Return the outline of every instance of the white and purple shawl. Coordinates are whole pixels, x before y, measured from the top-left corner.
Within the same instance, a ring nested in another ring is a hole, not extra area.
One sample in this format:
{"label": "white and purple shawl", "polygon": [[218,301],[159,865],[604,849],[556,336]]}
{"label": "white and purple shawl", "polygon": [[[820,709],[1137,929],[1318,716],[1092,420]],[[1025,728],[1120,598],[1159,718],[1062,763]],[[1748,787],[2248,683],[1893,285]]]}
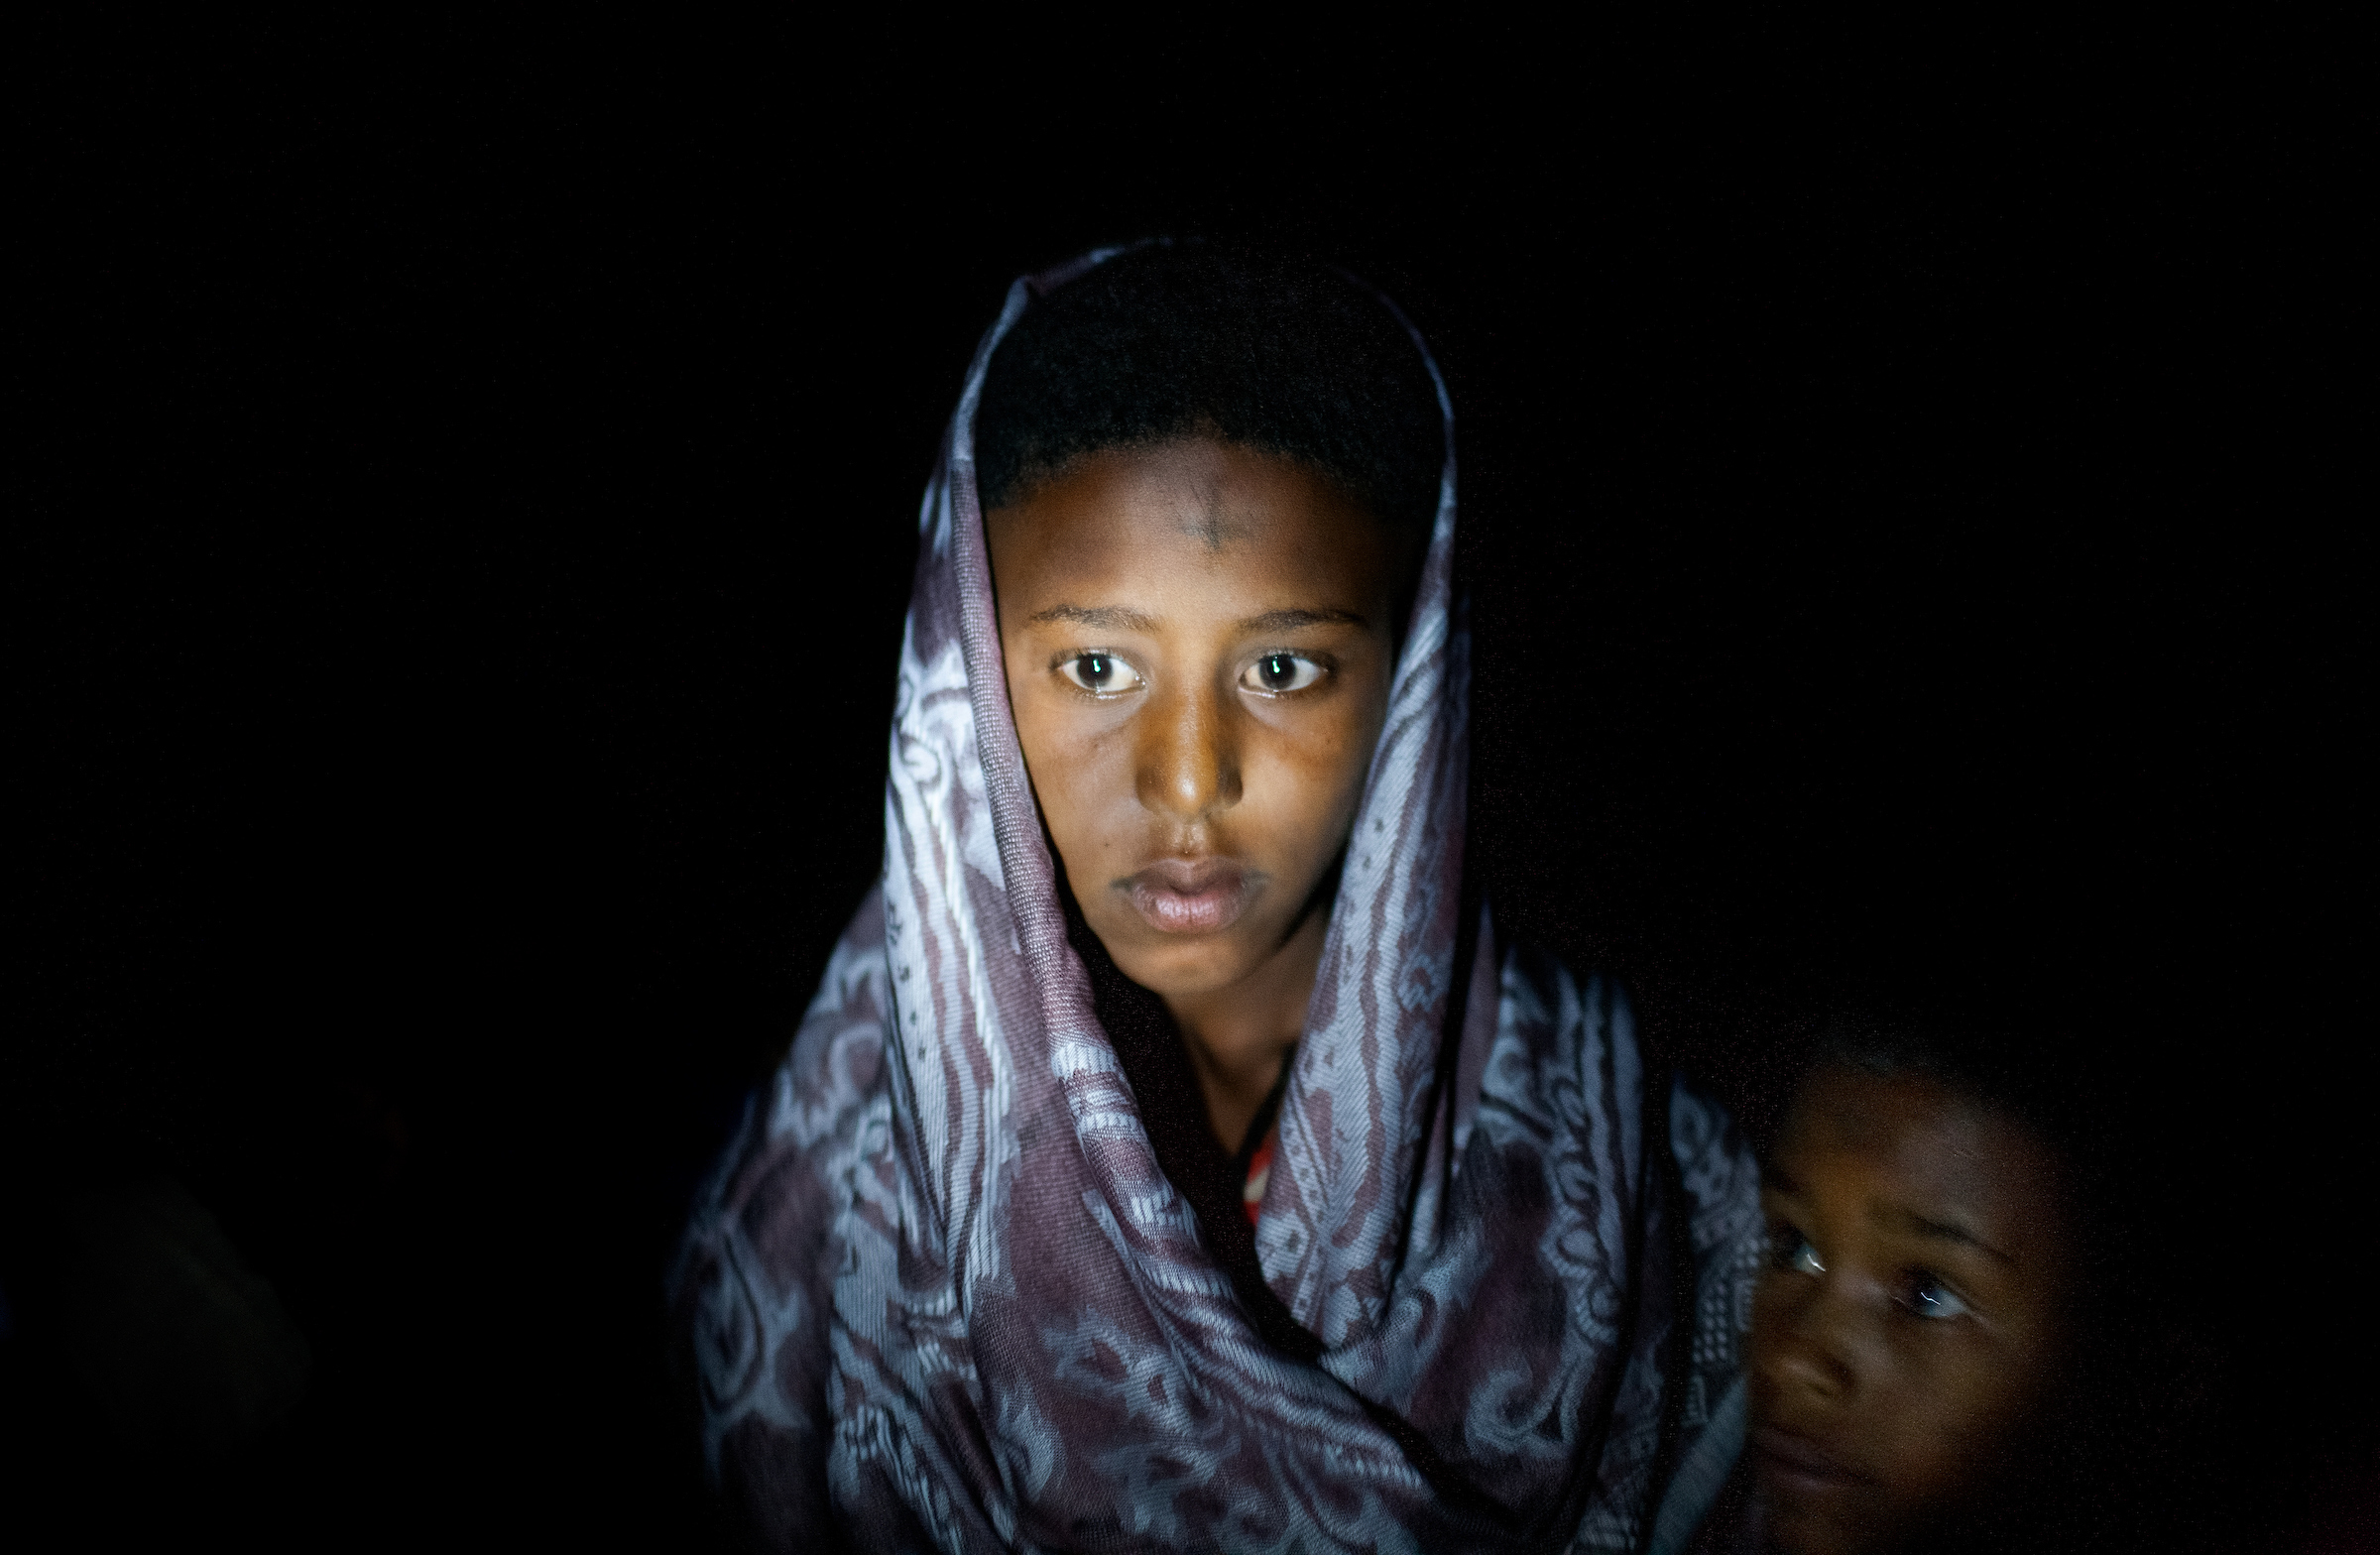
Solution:
{"label": "white and purple shawl", "polygon": [[885,872],[844,935],[784,1063],[754,1103],[702,1195],[670,1284],[674,1321],[699,1389],[706,1458],[724,1493],[771,1547],[923,1551],[1642,1549],[1662,1491],[1704,1436],[1732,1377],[1757,1256],[1756,1170],[1726,1115],[1681,1086],[1648,1085],[1619,993],[1494,938],[1484,911],[1464,897],[1469,641],[1452,578],[1456,509],[1452,438],[1435,526],[1278,1122],[1278,1143],[1243,1284],[1163,1169],[1076,950],[1009,708],[975,475],[971,423],[991,351],[1023,308],[1104,256],[1017,283],[978,351],[927,497],[892,736]]}

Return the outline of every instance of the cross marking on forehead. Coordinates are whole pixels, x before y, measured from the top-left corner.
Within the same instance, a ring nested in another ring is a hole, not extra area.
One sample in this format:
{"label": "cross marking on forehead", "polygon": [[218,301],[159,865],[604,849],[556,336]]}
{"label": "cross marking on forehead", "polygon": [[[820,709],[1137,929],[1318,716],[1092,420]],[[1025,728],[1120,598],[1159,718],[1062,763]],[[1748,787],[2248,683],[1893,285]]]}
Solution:
{"label": "cross marking on forehead", "polygon": [[1180,533],[1202,539],[1211,553],[1220,553],[1227,541],[1253,538],[1253,528],[1243,523],[1234,523],[1226,513],[1221,479],[1212,477],[1203,482],[1197,499],[1202,509],[1195,517],[1186,517],[1177,524]]}

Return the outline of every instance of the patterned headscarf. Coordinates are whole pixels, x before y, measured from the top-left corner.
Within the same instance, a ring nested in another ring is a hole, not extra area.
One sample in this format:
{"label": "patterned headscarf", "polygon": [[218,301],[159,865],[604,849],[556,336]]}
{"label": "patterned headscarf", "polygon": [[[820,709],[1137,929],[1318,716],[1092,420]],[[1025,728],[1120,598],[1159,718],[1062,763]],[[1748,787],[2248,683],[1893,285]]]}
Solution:
{"label": "patterned headscarf", "polygon": [[973,418],[993,349],[1024,309],[1110,253],[1016,283],[978,351],[926,499],[892,734],[885,875],[841,941],[785,1063],[749,1113],[700,1201],[671,1284],[715,1475],[769,1544],[807,1549],[835,1528],[862,1549],[1393,1550],[1645,1548],[1662,1489],[1725,1410],[1756,1254],[1756,1177],[1725,1115],[1681,1087],[1646,1085],[1625,1005],[1608,985],[1495,941],[1484,909],[1464,893],[1469,645],[1453,575],[1456,499],[1452,433],[1435,522],[1279,1117],[1277,1145],[1245,1279],[1165,1170],[1069,933],[1063,883],[1040,823],[1009,703],[975,473]]}

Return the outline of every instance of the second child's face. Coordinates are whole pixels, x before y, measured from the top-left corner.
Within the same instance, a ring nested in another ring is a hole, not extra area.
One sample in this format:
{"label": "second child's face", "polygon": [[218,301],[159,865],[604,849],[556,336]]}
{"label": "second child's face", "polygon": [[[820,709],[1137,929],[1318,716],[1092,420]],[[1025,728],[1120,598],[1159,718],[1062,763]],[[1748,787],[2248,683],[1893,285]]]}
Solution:
{"label": "second child's face", "polygon": [[1348,836],[1382,720],[1393,663],[1390,610],[1402,562],[1383,527],[1301,466],[1245,448],[1189,439],[1093,455],[987,520],[1007,678],[1020,744],[1039,806],[1087,920],[1126,975],[1162,996],[1206,995],[1237,984],[1281,948]]}
{"label": "second child's face", "polygon": [[1754,1457],[1772,1539],[1791,1555],[1874,1549],[1959,1501],[1997,1466],[2059,1364],[2070,1248],[2055,1155],[2022,1128],[1920,1077],[1874,1077],[1824,1068],[1800,1095],[1762,1192],[1770,1229],[1770,1261],[1756,1295],[1749,1349]]}

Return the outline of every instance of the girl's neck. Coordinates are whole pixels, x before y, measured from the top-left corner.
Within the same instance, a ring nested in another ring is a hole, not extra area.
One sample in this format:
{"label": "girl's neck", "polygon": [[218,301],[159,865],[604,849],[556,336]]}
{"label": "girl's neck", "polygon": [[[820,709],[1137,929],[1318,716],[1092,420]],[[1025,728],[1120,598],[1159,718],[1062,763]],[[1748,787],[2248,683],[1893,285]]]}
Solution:
{"label": "girl's neck", "polygon": [[1199,1079],[1214,1133],[1227,1151],[1237,1153],[1253,1119],[1276,1082],[1287,1053],[1299,1040],[1312,995],[1329,920],[1328,910],[1310,911],[1280,948],[1244,979],[1223,989],[1166,999]]}

